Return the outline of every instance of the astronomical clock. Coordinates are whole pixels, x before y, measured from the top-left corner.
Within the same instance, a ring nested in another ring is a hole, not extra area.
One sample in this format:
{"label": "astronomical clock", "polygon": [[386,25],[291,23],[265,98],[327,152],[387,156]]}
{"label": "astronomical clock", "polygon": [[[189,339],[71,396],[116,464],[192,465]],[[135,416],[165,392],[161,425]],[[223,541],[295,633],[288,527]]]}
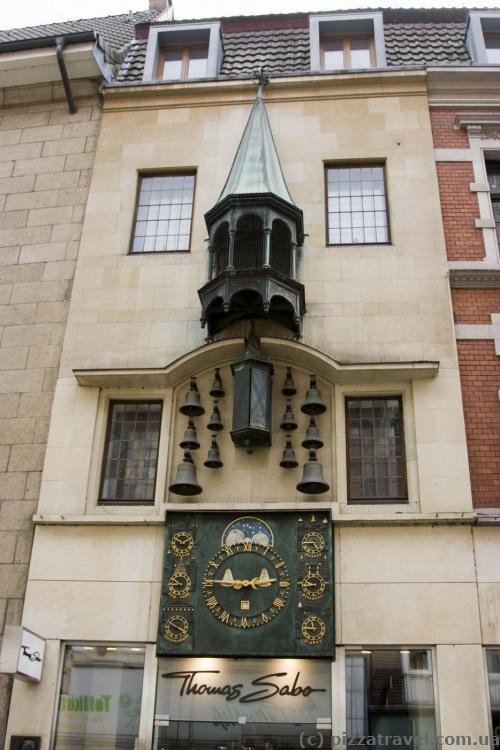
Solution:
{"label": "astronomical clock", "polygon": [[158,655],[229,656],[273,656],[334,658],[334,604],[332,526],[329,514],[323,511],[298,513],[283,512],[246,514],[168,512],[167,521],[157,651]]}

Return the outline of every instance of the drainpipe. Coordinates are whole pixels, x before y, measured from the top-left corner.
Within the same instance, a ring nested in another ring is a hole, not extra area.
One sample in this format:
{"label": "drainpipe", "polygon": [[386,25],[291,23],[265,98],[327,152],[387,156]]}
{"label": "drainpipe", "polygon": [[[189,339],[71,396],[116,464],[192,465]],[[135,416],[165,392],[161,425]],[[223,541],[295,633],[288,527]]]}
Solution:
{"label": "drainpipe", "polygon": [[77,112],[76,104],[73,95],[64,57],[63,51],[65,43],[65,39],[63,36],[55,37],[56,47],[56,54],[65,93],[68,105],[69,112],[73,114]]}

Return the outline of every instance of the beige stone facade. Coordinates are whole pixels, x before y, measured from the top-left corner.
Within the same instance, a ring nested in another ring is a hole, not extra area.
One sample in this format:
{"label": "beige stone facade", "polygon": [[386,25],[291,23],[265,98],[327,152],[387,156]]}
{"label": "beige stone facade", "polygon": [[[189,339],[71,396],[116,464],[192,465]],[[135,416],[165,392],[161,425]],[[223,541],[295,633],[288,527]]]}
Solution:
{"label": "beige stone facade", "polygon": [[[70,116],[61,83],[0,89],[0,473],[0,634],[5,625],[20,625],[33,536],[32,517],[37,508],[50,416],[62,345],[101,115],[101,108],[96,83],[83,81],[73,85],[80,105],[76,114]],[[0,679],[0,738],[4,736],[12,682],[3,674]]]}

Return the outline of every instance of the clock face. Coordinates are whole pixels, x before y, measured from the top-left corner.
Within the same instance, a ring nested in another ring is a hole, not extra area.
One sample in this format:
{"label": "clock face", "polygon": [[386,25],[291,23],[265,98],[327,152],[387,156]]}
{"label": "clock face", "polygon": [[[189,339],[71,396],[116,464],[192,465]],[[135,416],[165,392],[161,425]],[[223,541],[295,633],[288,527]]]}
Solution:
{"label": "clock face", "polygon": [[283,611],[287,602],[291,583],[287,565],[276,552],[269,547],[247,541],[223,547],[209,562],[205,570],[202,586],[206,606],[213,616],[230,627],[246,629],[264,626]]}

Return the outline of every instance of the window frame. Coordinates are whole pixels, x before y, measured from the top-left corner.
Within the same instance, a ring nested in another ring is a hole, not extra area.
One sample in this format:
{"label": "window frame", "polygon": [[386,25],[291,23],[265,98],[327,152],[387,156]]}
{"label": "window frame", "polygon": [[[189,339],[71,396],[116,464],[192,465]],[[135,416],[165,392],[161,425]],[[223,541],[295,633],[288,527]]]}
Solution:
{"label": "window frame", "polygon": [[[106,428],[103,448],[100,461],[100,475],[98,488],[97,503],[97,507],[118,506],[124,507],[141,506],[153,507],[156,504],[158,488],[157,487],[159,462],[163,420],[164,418],[164,403],[163,399],[157,398],[111,398],[107,401],[106,408]],[[153,497],[147,500],[129,500],[103,499],[102,494],[105,478],[105,472],[110,439],[112,416],[112,409],[115,404],[128,404],[135,403],[160,404],[160,422],[158,434],[157,449],[157,455],[155,469],[155,474],[153,484],[154,488]]]}
{"label": "window frame", "polygon": [[[362,394],[353,394],[347,393],[343,395],[344,405],[345,441],[346,473],[347,484],[346,489],[346,502],[348,506],[365,505],[410,505],[410,497],[407,466],[406,441],[405,434],[405,424],[403,408],[403,395],[399,393],[376,394],[372,395]],[[390,399],[395,399],[399,401],[399,421],[402,438],[402,444],[401,459],[406,492],[405,496],[393,498],[357,498],[353,499],[350,495],[350,471],[349,448],[348,417],[348,402],[351,400],[387,400]]]}
{"label": "window frame", "polygon": [[[328,74],[332,73],[323,70],[321,64],[321,40],[330,34],[339,34],[343,37],[361,33],[371,36],[373,40],[374,58],[373,68],[385,68],[387,65],[385,47],[383,13],[379,11],[373,12],[314,14],[309,16],[310,58],[310,66],[311,72]],[[351,68],[352,71],[365,70],[362,68]]]}
{"label": "window frame", "polygon": [[[347,161],[324,161],[324,199],[325,221],[325,245],[328,247],[346,247],[389,246],[393,244],[392,237],[388,191],[387,163],[386,160],[351,160]],[[382,167],[384,175],[384,189],[385,209],[388,240],[382,242],[344,243],[330,242],[329,223],[328,198],[328,170],[336,168],[345,168],[347,167]]]}
{"label": "window frame", "polygon": [[[218,21],[207,23],[194,22],[190,23],[169,23],[165,25],[151,26],[149,30],[146,56],[142,80],[157,83],[166,83],[171,85],[174,80],[184,84],[194,81],[213,79],[217,78],[222,61],[223,53],[221,30],[221,25]],[[207,73],[200,79],[164,79],[158,76],[158,58],[162,48],[177,45],[184,47],[192,46],[200,42],[207,47]]]}
{"label": "window frame", "polygon": [[[209,45],[202,42],[195,42],[191,43],[187,42],[184,44],[165,44],[161,45],[158,54],[157,79],[163,81],[177,81],[200,80],[194,78],[192,79],[188,77],[188,73],[190,58],[190,51],[194,49],[202,49],[206,50],[207,71],[208,69],[208,63]],[[181,74],[179,78],[168,79],[163,76],[163,69],[167,52],[173,50],[182,50]]]}
{"label": "window frame", "polygon": [[[370,68],[374,68],[376,63],[375,44],[374,36],[367,33],[359,32],[334,33],[325,34],[320,37],[320,58],[321,70],[326,73],[330,72],[334,72],[338,70],[363,70],[366,68],[353,68],[351,64],[351,43],[353,39],[364,39],[368,40],[368,47],[370,59]],[[344,66],[341,68],[325,68],[325,42],[330,42],[332,41],[342,41]]]}
{"label": "window frame", "polygon": [[466,47],[472,60],[473,64],[486,65],[490,65],[498,67],[499,63],[493,63],[489,62],[487,53],[486,38],[489,34],[500,34],[500,11],[490,10],[475,11],[471,10],[468,15],[468,23],[466,33]]}
{"label": "window frame", "polygon": [[[152,171],[140,170],[137,174],[137,179],[135,203],[129,237],[130,237],[128,250],[127,254],[131,256],[152,255],[152,256],[159,255],[183,254],[190,253],[191,249],[193,229],[193,223],[195,208],[195,202],[197,183],[197,169],[193,167],[188,167],[184,169],[156,170]],[[133,250],[133,246],[137,221],[142,180],[149,177],[167,177],[170,176],[193,176],[194,180],[192,202],[192,209],[189,232],[189,243],[187,249],[167,250]]]}

